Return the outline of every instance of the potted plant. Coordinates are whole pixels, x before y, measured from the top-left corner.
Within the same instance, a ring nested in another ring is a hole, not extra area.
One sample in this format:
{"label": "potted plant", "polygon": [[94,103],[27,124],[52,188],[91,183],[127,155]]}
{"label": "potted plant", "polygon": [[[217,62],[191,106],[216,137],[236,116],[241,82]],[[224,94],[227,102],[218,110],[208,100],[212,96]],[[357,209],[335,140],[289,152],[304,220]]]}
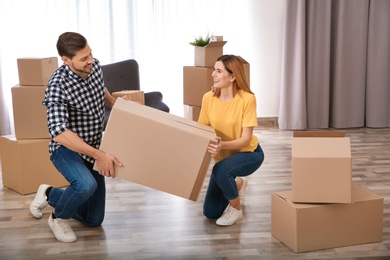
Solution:
{"label": "potted plant", "polygon": [[188,43],[195,47],[195,58],[194,65],[203,67],[208,66],[213,66],[217,58],[222,55],[223,51],[223,47],[226,42],[227,41],[223,41],[223,36],[214,36],[209,34],[205,37],[200,36],[196,38],[191,42]]}
{"label": "potted plant", "polygon": [[211,42],[212,35],[206,34],[208,35],[204,38],[201,36],[198,37],[193,40],[195,41],[189,42],[190,45],[199,47],[203,47],[209,44],[210,40]]}

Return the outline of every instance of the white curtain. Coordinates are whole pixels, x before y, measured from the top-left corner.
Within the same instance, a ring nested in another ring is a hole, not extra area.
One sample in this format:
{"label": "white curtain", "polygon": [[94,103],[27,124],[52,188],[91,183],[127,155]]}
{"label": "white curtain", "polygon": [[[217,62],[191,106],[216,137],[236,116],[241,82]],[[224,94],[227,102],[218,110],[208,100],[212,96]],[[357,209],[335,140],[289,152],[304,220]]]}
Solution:
{"label": "white curtain", "polygon": [[[11,93],[10,88],[18,83],[17,58],[26,57],[45,57],[58,56],[55,45],[59,35],[66,31],[76,31],[87,37],[95,57],[105,64],[130,58],[136,59],[140,66],[141,88],[146,91],[160,90],[164,96],[164,102],[170,106],[172,113],[180,114],[183,108],[182,95],[182,76],[183,66],[193,66],[194,50],[188,43],[198,36],[209,34],[221,35],[228,41],[224,48],[224,52],[243,56],[251,65],[251,81],[253,91],[258,94],[258,115],[273,105],[278,110],[278,99],[275,95],[279,88],[280,68],[278,67],[281,44],[276,42],[281,31],[284,0],[147,0],[0,0],[0,129],[0,135],[13,133],[13,123]],[[277,101],[271,101],[270,97]]]}

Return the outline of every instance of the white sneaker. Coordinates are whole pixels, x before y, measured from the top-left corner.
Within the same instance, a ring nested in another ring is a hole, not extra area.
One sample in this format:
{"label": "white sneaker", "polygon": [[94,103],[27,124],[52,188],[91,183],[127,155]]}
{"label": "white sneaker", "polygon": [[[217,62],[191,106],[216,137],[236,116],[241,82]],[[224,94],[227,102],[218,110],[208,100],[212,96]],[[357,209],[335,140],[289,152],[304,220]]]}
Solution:
{"label": "white sneaker", "polygon": [[42,218],[43,213],[42,212],[43,209],[49,205],[47,200],[46,191],[50,186],[51,185],[41,184],[38,189],[38,190],[34,199],[30,205],[30,211],[32,215],[36,218]]}
{"label": "white sneaker", "polygon": [[77,240],[77,238],[70,225],[67,219],[63,219],[57,218],[53,219],[53,214],[50,214],[50,216],[48,220],[48,223],[54,234],[57,240],[63,242],[73,242]]}
{"label": "white sneaker", "polygon": [[245,194],[247,187],[248,183],[248,179],[245,177],[239,177],[242,179],[243,183],[241,189],[239,190],[239,194],[240,202],[241,206],[244,206],[245,204]]}
{"label": "white sneaker", "polygon": [[229,204],[225,210],[222,215],[216,222],[217,225],[224,226],[229,226],[234,224],[243,218],[243,214],[242,209],[238,210],[233,207]]}

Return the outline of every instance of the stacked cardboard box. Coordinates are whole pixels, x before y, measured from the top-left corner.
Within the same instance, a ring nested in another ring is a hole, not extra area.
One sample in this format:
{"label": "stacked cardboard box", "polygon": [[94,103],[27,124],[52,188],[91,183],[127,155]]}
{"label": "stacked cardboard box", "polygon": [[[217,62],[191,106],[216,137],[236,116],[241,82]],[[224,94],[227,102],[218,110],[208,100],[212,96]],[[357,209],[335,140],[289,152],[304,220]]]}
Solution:
{"label": "stacked cardboard box", "polygon": [[46,110],[42,103],[47,83],[50,77],[58,67],[58,60],[55,56],[48,58],[22,58],[17,60],[19,76],[19,83],[11,88],[12,95],[15,136],[0,136],[0,153],[2,165],[2,173],[3,185],[21,194],[27,194],[36,192],[40,184],[45,183],[55,186],[61,187],[69,185],[68,183],[52,164],[49,157],[48,146],[50,139],[47,127]]}
{"label": "stacked cardboard box", "polygon": [[[183,66],[183,93],[184,113],[184,117],[196,121],[198,120],[203,96],[206,92],[210,91],[213,85],[213,80],[212,75],[216,61],[223,53],[223,47],[227,41],[223,41],[223,36],[215,36],[209,44],[204,47],[199,47],[195,46],[194,53],[195,53],[194,62],[194,66]],[[243,61],[245,73],[249,82],[250,77],[249,70],[249,63],[240,57]]]}
{"label": "stacked cardboard box", "polygon": [[383,199],[366,188],[352,184],[352,162],[350,146],[350,141],[343,131],[301,131],[294,133],[292,149],[292,190],[272,193],[271,228],[272,235],[278,239],[295,252],[301,252],[383,241]]}

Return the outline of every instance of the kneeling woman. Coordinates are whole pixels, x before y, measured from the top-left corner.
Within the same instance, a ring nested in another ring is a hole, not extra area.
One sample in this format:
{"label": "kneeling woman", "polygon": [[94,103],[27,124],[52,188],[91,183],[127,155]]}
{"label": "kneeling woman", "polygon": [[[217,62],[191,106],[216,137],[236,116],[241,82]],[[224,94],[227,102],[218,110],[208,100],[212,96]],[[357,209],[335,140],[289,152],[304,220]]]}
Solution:
{"label": "kneeling woman", "polygon": [[209,125],[215,129],[217,136],[216,138],[217,144],[210,144],[208,150],[214,158],[215,162],[212,172],[204,203],[203,210],[204,215],[211,219],[217,219],[216,224],[223,226],[233,225],[243,217],[242,207],[245,202],[245,191],[248,181],[246,177],[256,171],[262,165],[264,158],[264,154],[256,136],[253,135],[253,128],[257,126],[256,99],[250,88],[244,72],[243,63],[239,57],[232,55],[223,55],[217,59],[212,76],[213,76],[214,84],[212,90],[206,93],[203,97],[201,110],[198,122]]}

